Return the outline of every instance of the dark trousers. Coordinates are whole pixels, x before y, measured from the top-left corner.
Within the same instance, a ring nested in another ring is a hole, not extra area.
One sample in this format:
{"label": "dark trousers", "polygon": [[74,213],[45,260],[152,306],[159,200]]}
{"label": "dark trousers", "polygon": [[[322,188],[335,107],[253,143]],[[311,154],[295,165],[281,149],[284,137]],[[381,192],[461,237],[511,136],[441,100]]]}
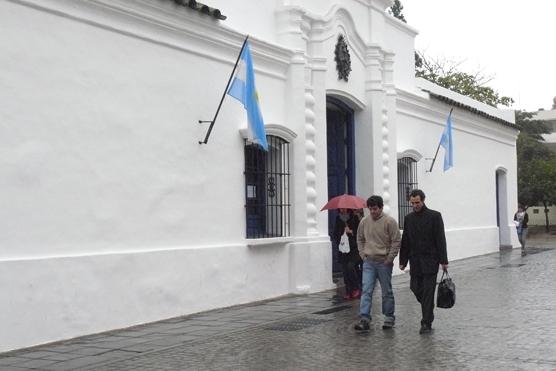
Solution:
{"label": "dark trousers", "polygon": [[342,267],[343,275],[346,291],[346,293],[350,293],[356,289],[360,289],[361,285],[361,274],[359,270],[359,262],[357,262],[352,259],[346,259],[341,263]]}
{"label": "dark trousers", "polygon": [[434,319],[434,315],[433,311],[434,307],[434,300],[437,276],[437,273],[431,274],[417,274],[411,273],[410,280],[410,288],[421,305],[422,313],[422,317],[421,324],[431,326]]}

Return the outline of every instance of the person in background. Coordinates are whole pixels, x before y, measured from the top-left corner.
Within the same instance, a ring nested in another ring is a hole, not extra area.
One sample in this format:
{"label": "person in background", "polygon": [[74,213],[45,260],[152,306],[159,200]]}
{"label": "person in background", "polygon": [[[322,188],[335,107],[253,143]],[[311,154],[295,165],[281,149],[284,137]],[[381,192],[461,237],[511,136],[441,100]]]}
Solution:
{"label": "person in background", "polygon": [[516,225],[518,237],[522,249],[522,253],[525,254],[527,234],[528,230],[528,222],[529,218],[527,213],[523,205],[519,203],[518,207],[518,211],[515,213],[514,218]]}
{"label": "person in background", "polygon": [[345,287],[345,293],[344,298],[346,300],[359,298],[361,295],[360,287],[361,283],[357,269],[360,260],[357,248],[356,236],[359,223],[359,219],[355,215],[352,210],[341,208],[335,222],[334,235],[334,243],[340,246],[341,238],[344,233],[347,235],[349,243],[349,252],[338,251],[338,260],[342,268]]}
{"label": "person in background", "polygon": [[414,211],[404,218],[404,229],[401,244],[399,266],[402,272],[406,267],[409,260],[410,266],[410,288],[421,305],[422,315],[420,334],[427,334],[432,332],[432,323],[434,319],[434,300],[437,276],[440,265],[446,272],[448,265],[446,242],[443,220],[440,212],[429,209],[425,204],[425,193],[417,188],[410,193],[410,203]]}

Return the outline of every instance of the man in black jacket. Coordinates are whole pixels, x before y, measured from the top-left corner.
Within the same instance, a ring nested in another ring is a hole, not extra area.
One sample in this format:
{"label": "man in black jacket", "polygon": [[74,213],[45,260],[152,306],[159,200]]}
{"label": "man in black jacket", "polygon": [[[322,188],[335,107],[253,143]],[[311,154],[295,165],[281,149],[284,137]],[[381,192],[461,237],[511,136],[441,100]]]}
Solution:
{"label": "man in black jacket", "polygon": [[446,272],[448,265],[445,232],[442,217],[439,212],[429,209],[424,205],[425,195],[423,191],[416,189],[411,192],[409,201],[414,211],[405,217],[400,253],[399,263],[402,272],[406,267],[409,260],[410,266],[410,288],[421,305],[422,315],[420,334],[426,334],[432,331],[432,323],[434,319],[434,297],[439,264]]}

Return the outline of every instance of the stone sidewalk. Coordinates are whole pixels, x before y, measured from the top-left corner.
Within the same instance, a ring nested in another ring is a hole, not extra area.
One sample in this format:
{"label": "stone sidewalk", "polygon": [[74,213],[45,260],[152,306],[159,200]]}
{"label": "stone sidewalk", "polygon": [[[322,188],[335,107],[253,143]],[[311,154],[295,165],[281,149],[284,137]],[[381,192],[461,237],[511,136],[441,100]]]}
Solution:
{"label": "stone sidewalk", "polygon": [[351,369],[368,370],[434,370],[446,369],[477,370],[499,368],[506,370],[556,370],[556,292],[555,288],[556,242],[554,236],[539,236],[531,239],[529,253],[523,257],[518,249],[452,262],[450,273],[457,287],[457,303],[453,309],[436,309],[433,334],[419,336],[420,309],[408,287],[408,274],[393,278],[396,301],[397,324],[393,330],[381,330],[380,296],[374,298],[372,328],[368,334],[355,334],[352,328],[357,319],[358,301],[343,301],[336,291],[283,298],[197,314],[18,351],[0,354],[0,370],[308,370],[342,370]]}

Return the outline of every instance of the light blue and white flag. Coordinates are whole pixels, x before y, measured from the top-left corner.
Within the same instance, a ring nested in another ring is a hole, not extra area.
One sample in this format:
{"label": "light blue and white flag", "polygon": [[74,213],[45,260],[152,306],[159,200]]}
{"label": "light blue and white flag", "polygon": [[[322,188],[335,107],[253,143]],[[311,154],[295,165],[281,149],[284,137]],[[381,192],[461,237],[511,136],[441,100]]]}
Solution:
{"label": "light blue and white flag", "polygon": [[248,124],[248,140],[261,146],[267,152],[268,148],[263,118],[261,114],[258,99],[258,95],[256,90],[253,64],[248,40],[245,45],[240,57],[236,73],[227,94],[239,100],[244,106],[247,112]]}
{"label": "light blue and white flag", "polygon": [[452,132],[452,128],[451,111],[447,119],[446,126],[440,140],[440,145],[445,148],[444,161],[444,171],[446,171],[453,166],[453,145]]}

